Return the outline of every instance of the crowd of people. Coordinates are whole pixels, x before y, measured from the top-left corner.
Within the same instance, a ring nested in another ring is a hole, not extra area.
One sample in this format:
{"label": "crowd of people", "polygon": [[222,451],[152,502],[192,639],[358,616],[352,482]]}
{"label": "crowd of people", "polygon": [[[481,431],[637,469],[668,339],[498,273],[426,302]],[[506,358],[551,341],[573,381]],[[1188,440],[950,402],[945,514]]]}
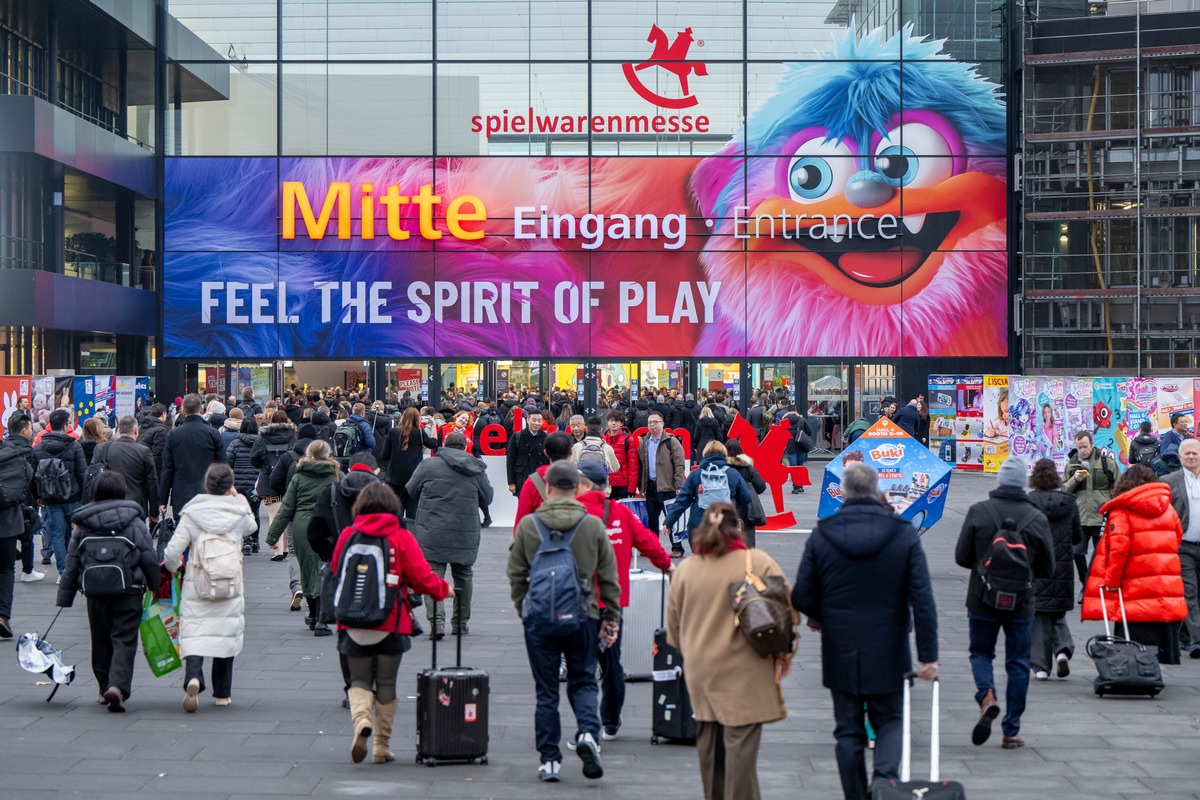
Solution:
{"label": "crowd of people", "polygon": [[[787,715],[779,685],[790,669],[795,645],[764,657],[733,625],[728,586],[748,575],[781,580],[788,603],[820,637],[823,679],[833,698],[837,763],[846,798],[866,799],[873,780],[898,778],[901,745],[901,688],[913,665],[909,632],[915,632],[917,678],[934,679],[938,670],[937,614],[924,552],[914,527],[891,513],[872,468],[852,463],[844,469],[842,510],[814,526],[793,582],[755,540],[765,482],[729,430],[739,410],[724,394],[604,396],[604,412],[586,416],[570,392],[508,394],[494,402],[449,390],[439,411],[406,393],[374,402],[364,393],[295,391],[260,405],[248,388],[238,405],[194,394],[116,420],[112,431],[98,418],[76,433],[69,410],[54,410],[43,432],[19,411],[10,418],[0,454],[0,638],[10,638],[14,580],[37,581],[35,535],[42,535],[42,562],[59,571],[58,606],[70,607],[81,590],[86,600],[98,699],[110,712],[123,712],[130,697],[143,595],[181,580],[179,654],[183,662],[183,709],[195,714],[208,687],[218,707],[233,703],[234,662],[244,643],[244,562],[266,546],[289,574],[289,604],[314,636],[335,636],[352,729],[351,760],[388,763],[400,660],[422,630],[415,610],[423,601],[429,638],[470,634],[474,568],[495,496],[483,458],[487,425],[505,426],[506,489],[518,502],[507,573],[535,685],[537,778],[557,782],[562,768],[559,682],[564,679],[577,727],[567,740],[588,779],[603,776],[602,743],[619,737],[624,699],[621,625],[634,549],[672,578],[666,612],[666,641],[682,653],[696,721],[700,772],[706,798],[758,798],[756,763],[762,726]],[[1200,441],[1182,437],[1176,448],[1182,468],[1165,479],[1138,462],[1123,471],[1081,431],[1063,479],[1048,458],[1032,467],[1012,457],[1001,465],[995,490],[968,511],[956,548],[956,562],[971,573],[966,598],[970,660],[980,712],[970,738],[981,746],[1002,714],[1002,747],[1022,747],[1021,722],[1029,681],[1068,676],[1075,646],[1066,616],[1082,601],[1082,619],[1128,619],[1127,636],[1156,648],[1163,663],[1178,663],[1181,651],[1200,659],[1200,508]],[[382,609],[342,608],[348,560],[379,550],[388,581]],[[751,399],[756,422],[791,420],[788,462],[803,462],[800,441],[813,433],[784,394]],[[997,541],[1019,548],[1027,580],[1006,591],[993,563]],[[117,550],[122,592],[103,593],[95,542]],[[901,425],[921,426],[921,402],[885,410]],[[1003,631],[1007,680],[1002,706],[992,666]],[[647,525],[619,500],[636,496],[645,499]],[[874,736],[873,775],[865,770],[869,728]]]}

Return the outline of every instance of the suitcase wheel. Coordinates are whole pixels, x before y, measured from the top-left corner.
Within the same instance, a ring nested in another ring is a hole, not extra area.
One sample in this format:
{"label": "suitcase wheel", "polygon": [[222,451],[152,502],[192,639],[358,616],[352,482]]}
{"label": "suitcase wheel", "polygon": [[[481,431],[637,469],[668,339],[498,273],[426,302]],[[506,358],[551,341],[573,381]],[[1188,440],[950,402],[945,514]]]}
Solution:
{"label": "suitcase wheel", "polygon": [[481,765],[487,765],[488,763],[488,758],[485,756],[480,759],[478,763]]}
{"label": "suitcase wheel", "polygon": [[656,735],[652,735],[651,742],[652,745],[657,745],[659,742],[659,737]]}

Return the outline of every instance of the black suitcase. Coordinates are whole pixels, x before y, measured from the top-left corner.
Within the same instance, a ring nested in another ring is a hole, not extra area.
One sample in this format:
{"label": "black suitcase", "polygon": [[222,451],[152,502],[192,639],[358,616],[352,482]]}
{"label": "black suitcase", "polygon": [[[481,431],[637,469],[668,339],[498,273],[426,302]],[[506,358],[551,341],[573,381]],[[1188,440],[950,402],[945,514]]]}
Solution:
{"label": "black suitcase", "polygon": [[[679,651],[668,643],[665,627],[661,627],[654,632],[652,684],[653,697],[652,708],[652,745],[664,740],[686,744],[695,744],[697,728],[683,670],[683,659]],[[667,580],[662,582],[660,614],[660,626],[665,618],[665,596]]]}
{"label": "black suitcase", "polygon": [[914,676],[910,674],[905,677],[903,693],[903,724],[904,738],[902,751],[900,780],[876,780],[872,787],[872,800],[913,800],[917,798],[924,800],[966,800],[965,788],[958,782],[940,780],[940,732],[939,709],[939,684],[936,678],[932,681],[932,714],[930,768],[930,777],[928,781],[911,780],[911,692]]}
{"label": "black suitcase", "polygon": [[[1111,695],[1147,695],[1152,699],[1165,687],[1157,654],[1157,648],[1147,647],[1131,640],[1114,636],[1110,628],[1103,589],[1100,589],[1100,598],[1106,633],[1102,636],[1093,636],[1087,642],[1086,651],[1094,661],[1098,674],[1094,682],[1094,691],[1098,696]],[[1118,589],[1118,596],[1125,632],[1129,630],[1125,615],[1122,592]]]}
{"label": "black suitcase", "polygon": [[488,707],[490,680],[487,671],[462,666],[462,636],[460,632],[457,636],[457,658],[455,667],[438,668],[436,656],[437,640],[432,640],[432,667],[417,674],[417,749],[416,762],[432,767],[440,763],[488,763]]}

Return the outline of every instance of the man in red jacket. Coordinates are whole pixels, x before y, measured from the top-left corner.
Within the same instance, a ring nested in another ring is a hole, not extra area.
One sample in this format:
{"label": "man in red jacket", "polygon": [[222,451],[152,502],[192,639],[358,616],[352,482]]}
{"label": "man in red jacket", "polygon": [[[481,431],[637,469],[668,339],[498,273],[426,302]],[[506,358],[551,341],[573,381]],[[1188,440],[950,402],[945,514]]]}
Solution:
{"label": "man in red jacket", "polygon": [[608,431],[603,435],[603,439],[615,452],[620,468],[608,476],[608,483],[611,488],[610,496],[615,500],[636,495],[639,475],[639,461],[638,456],[639,440],[624,427],[625,419],[621,411],[612,411],[607,416]]}
{"label": "man in red jacket", "polygon": [[530,476],[523,484],[518,497],[518,505],[514,523],[514,533],[522,518],[538,509],[546,499],[546,491],[545,474],[550,465],[557,461],[569,459],[575,439],[572,435],[562,432],[555,432],[546,437],[544,444],[544,452],[549,461],[546,465],[538,467],[535,474]]}
{"label": "man in red jacket", "polygon": [[[635,546],[656,567],[669,575],[675,570],[669,554],[661,545],[657,537],[639,521],[626,505],[607,497],[608,479],[601,464],[592,461],[579,464],[581,495],[577,497],[589,513],[603,519],[616,558],[618,578],[621,586],[621,608],[629,607],[629,581],[632,550]],[[625,675],[620,661],[622,636],[618,629],[617,639],[599,654],[603,673],[600,709],[603,741],[616,739],[621,723],[621,713],[625,698]]]}

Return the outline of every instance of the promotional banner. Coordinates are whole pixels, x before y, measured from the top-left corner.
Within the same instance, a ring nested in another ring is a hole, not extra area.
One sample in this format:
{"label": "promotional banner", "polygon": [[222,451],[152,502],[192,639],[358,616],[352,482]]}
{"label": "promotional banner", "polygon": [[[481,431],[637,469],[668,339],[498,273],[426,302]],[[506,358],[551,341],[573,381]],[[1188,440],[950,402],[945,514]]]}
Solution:
{"label": "promotional banner", "polygon": [[1053,460],[1060,475],[1066,463],[1067,441],[1063,394],[1064,390],[1063,379],[1056,377],[1044,377],[1037,380],[1038,394],[1036,440],[1035,454],[1038,459],[1045,458]]}
{"label": "promotional banner", "polygon": [[136,379],[135,392],[135,416],[139,415],[143,410],[148,410],[151,391],[151,379],[147,376],[141,376]]}
{"label": "promotional banner", "polygon": [[36,376],[32,379],[31,390],[31,399],[32,419],[36,425],[44,428],[48,423],[49,414],[55,407],[55,378],[48,376]]}
{"label": "promotional banner", "polygon": [[[75,379],[74,375],[58,375],[53,377],[53,398],[51,411],[61,407],[71,413],[73,419],[77,418],[77,410],[74,404]],[[81,423],[76,420],[69,426],[78,433],[82,432]]]}
{"label": "promotional banner", "polygon": [[[1190,417],[1194,416],[1195,403],[1194,388],[1194,379],[1181,378],[1157,378],[1157,385],[1158,391],[1156,420],[1154,425],[1156,434],[1161,435],[1170,429],[1170,417],[1175,414],[1184,414]],[[1136,428],[1132,433],[1136,437]]]}
{"label": "promotional banner", "polygon": [[1030,469],[1036,458],[1036,437],[1038,413],[1037,408],[1037,378],[1029,377],[1011,376],[1009,382],[1010,405],[1009,409],[1010,453],[1024,461]]}
{"label": "promotional banner", "polygon": [[[100,378],[85,376],[74,376],[73,381],[73,389],[72,398],[75,420],[75,429],[81,433],[83,424],[93,416],[101,416],[107,424],[107,408],[103,405],[97,405],[98,398],[101,403],[105,402],[105,397],[97,397],[100,392],[107,396],[112,394],[107,385],[111,379],[105,375]],[[103,390],[98,384],[104,384]]]}
{"label": "promotional banner", "polygon": [[402,395],[405,392],[411,392],[413,397],[419,396],[423,392],[422,385],[423,377],[422,370],[418,368],[399,368],[396,372],[397,392]]}
{"label": "promotional banner", "polygon": [[983,375],[959,376],[956,388],[956,417],[955,421],[957,466],[961,469],[974,471],[983,469],[984,454],[983,429],[984,422]]}
{"label": "promotional banner", "polygon": [[137,404],[137,390],[138,378],[127,376],[118,376],[113,379],[114,385],[114,411],[118,418],[129,415],[135,416],[138,411]]}
{"label": "promotional banner", "polygon": [[2,406],[0,406],[0,436],[7,434],[8,420],[17,410],[23,399],[26,410],[30,408],[32,389],[32,378],[28,376],[0,376],[0,397],[2,397]]}
{"label": "promotional banner", "polygon": [[1158,388],[1156,378],[1127,378],[1124,382],[1124,411],[1121,427],[1115,432],[1116,436],[1118,460],[1122,466],[1128,466],[1129,444],[1136,435],[1141,424],[1146,421],[1156,424],[1158,413]]}
{"label": "promotional banner", "polygon": [[825,467],[817,517],[823,519],[836,513],[844,503],[841,485],[841,477],[846,466],[853,463],[861,463],[878,471],[881,490],[896,514],[912,523],[920,533],[929,529],[941,518],[946,500],[952,468],[887,418],[881,418]]}
{"label": "promotional banner", "polygon": [[983,394],[983,410],[984,468],[985,472],[993,473],[999,471],[999,465],[1009,456],[1009,421],[1008,376],[984,375]]}
{"label": "promotional banner", "polygon": [[1094,444],[1104,452],[1114,456],[1120,468],[1124,468],[1128,461],[1120,455],[1128,452],[1128,441],[1125,435],[1125,401],[1126,379],[1101,377],[1093,379],[1093,426]]}
{"label": "promotional banner", "polygon": [[956,450],[955,429],[958,376],[930,375],[928,381],[928,405],[930,417],[930,449],[935,452],[942,461],[952,464],[957,463]]}
{"label": "promotional banner", "polygon": [[1068,440],[1066,447],[1068,452],[1074,448],[1074,435],[1083,430],[1091,430],[1093,426],[1093,378],[1066,378],[1064,382],[1064,414],[1066,429],[1066,436]]}
{"label": "promotional banner", "polygon": [[[706,157],[184,157],[168,158],[165,166],[164,355],[169,357],[338,358],[454,357],[649,358],[665,353],[702,357],[995,357],[1007,355],[1006,124],[1003,94],[976,65],[954,60],[938,38],[852,27],[813,60],[792,62],[728,142]],[[606,87],[601,113],[569,116],[516,106],[471,117],[472,131],[486,140],[496,136],[566,133],[710,134],[705,115],[663,114],[657,102],[612,109]],[[704,94],[705,63],[677,58],[664,30],[651,28],[652,60],[611,66],[598,81],[637,84],[652,73],[681,84],[694,69],[693,91]],[[677,32],[677,44],[690,46],[690,29]]]}

